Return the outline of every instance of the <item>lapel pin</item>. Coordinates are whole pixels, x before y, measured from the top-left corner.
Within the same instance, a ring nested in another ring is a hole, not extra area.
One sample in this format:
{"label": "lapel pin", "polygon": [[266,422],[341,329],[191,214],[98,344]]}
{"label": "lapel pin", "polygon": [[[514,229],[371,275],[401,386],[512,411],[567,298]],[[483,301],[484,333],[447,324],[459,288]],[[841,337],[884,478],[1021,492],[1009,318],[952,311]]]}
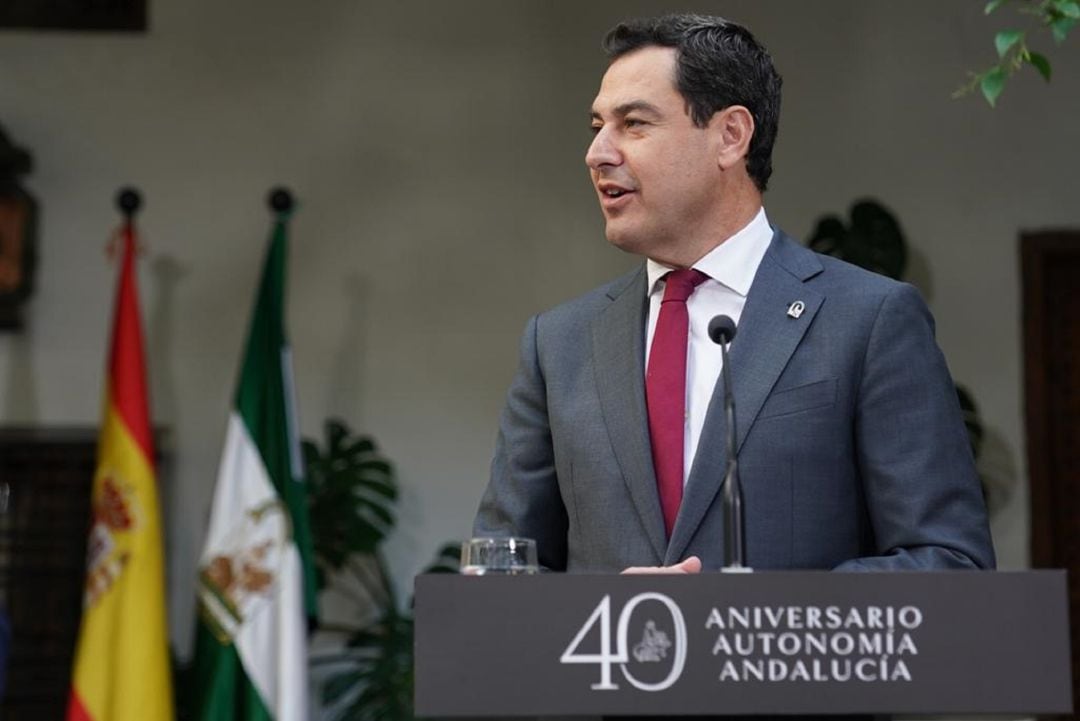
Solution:
{"label": "lapel pin", "polygon": [[802,314],[805,309],[804,301],[798,300],[790,304],[787,310],[787,315],[794,319],[798,319]]}

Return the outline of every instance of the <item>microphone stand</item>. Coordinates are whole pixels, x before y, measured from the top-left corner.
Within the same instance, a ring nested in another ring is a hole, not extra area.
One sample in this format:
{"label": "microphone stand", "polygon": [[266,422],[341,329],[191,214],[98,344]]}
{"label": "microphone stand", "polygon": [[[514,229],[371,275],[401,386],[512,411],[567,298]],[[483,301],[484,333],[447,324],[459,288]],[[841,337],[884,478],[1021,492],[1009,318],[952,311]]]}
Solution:
{"label": "microphone stand", "polygon": [[736,432],[733,394],[726,340],[720,342],[722,357],[722,373],[724,385],[724,402],[727,427],[727,466],[722,488],[722,499],[725,525],[724,572],[748,572],[752,570],[745,565],[745,540],[744,513],[741,483],[739,478],[735,439]]}
{"label": "microphone stand", "polygon": [[733,320],[727,315],[717,315],[709,322],[708,331],[709,338],[721,347],[724,390],[723,402],[726,419],[727,465],[722,490],[722,507],[725,527],[724,534],[724,565],[721,572],[748,572],[752,570],[745,565],[745,528],[742,490],[738,472],[735,408],[728,351],[728,345],[735,337],[737,328]]}

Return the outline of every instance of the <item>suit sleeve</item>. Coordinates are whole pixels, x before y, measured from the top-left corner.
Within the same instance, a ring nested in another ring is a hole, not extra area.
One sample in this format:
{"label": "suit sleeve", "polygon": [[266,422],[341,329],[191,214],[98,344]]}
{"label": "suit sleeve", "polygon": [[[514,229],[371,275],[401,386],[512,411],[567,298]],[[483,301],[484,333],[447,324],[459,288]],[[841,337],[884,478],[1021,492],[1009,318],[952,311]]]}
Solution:
{"label": "suit sleeve", "polygon": [[558,487],[548,412],[545,381],[539,361],[538,346],[539,317],[533,317],[527,324],[522,338],[520,364],[510,388],[500,424],[489,484],[483,496],[472,530],[476,536],[522,536],[536,540],[541,565],[550,570],[566,570],[568,516]]}
{"label": "suit sleeve", "polygon": [[955,390],[942,353],[935,342],[933,319],[915,288],[901,283],[881,303],[866,350],[855,409],[856,459],[864,488],[877,556],[854,559],[840,565],[837,570],[917,570],[963,568],[994,568],[995,562],[985,506]]}

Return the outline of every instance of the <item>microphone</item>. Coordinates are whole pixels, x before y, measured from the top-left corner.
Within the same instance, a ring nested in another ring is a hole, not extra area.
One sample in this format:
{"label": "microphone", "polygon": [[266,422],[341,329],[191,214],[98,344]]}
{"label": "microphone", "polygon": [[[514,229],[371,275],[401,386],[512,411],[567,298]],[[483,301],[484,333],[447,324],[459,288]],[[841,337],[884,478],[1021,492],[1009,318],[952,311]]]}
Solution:
{"label": "microphone", "polygon": [[708,334],[711,340],[720,346],[722,355],[722,373],[724,388],[724,405],[727,427],[727,466],[722,489],[722,501],[725,525],[724,566],[723,571],[734,572],[751,570],[745,566],[745,539],[743,497],[738,472],[736,444],[735,410],[727,346],[736,336],[736,324],[729,316],[721,314],[711,318],[708,327]]}
{"label": "microphone", "polygon": [[[719,345],[730,343],[734,339],[736,332],[736,326],[733,320],[727,315],[717,315],[710,320],[708,327],[708,335],[713,342]],[[726,353],[726,349],[722,352]]]}

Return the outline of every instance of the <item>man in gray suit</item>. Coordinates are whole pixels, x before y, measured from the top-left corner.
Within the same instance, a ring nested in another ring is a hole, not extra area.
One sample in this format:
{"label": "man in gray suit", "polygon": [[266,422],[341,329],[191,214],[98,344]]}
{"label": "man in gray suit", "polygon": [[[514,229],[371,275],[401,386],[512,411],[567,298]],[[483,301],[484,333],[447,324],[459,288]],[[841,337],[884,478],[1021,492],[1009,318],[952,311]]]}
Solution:
{"label": "man in gray suit", "polygon": [[729,359],[736,410],[737,448],[744,495],[747,565],[757,569],[902,569],[993,568],[994,559],[983,502],[952,381],[934,338],[933,321],[916,289],[809,251],[769,224],[762,206],[778,124],[781,81],[767,52],[746,29],[716,17],[673,16],[620,24],[604,40],[611,61],[591,110],[594,139],[585,156],[613,245],[647,259],[635,272],[529,320],[522,340],[520,365],[503,412],[492,474],[475,523],[475,535],[515,535],[536,538],[542,565],[553,570],[603,572],[638,567],[689,573],[722,566],[723,520],[719,493],[727,460],[719,348],[706,336],[709,319],[723,313],[739,324]]}

